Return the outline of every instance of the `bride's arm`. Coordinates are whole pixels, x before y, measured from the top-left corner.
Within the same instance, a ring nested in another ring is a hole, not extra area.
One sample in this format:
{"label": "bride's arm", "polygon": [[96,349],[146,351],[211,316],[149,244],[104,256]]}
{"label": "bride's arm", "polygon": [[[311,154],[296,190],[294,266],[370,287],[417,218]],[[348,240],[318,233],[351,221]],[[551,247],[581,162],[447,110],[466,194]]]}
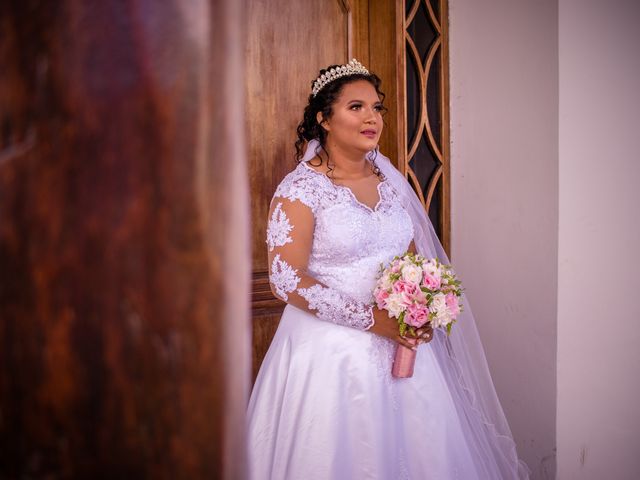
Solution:
{"label": "bride's arm", "polygon": [[397,325],[394,320],[389,318],[387,312],[380,310],[376,307],[360,302],[337,290],[327,286],[309,274],[307,268],[313,240],[314,224],[314,216],[311,208],[300,201],[275,196],[271,203],[267,235],[270,286],[275,296],[290,304],[307,311],[326,321],[362,330],[370,330],[379,335],[385,336],[406,345],[412,347],[405,339],[399,337]]}
{"label": "bride's arm", "polygon": [[307,271],[307,267],[313,239],[314,219],[311,209],[300,201],[293,201],[279,197],[274,197],[270,209],[267,236],[270,286],[274,295],[286,302],[312,313],[322,320],[367,331],[374,323],[372,306],[355,300],[339,291],[328,287],[311,276]]}

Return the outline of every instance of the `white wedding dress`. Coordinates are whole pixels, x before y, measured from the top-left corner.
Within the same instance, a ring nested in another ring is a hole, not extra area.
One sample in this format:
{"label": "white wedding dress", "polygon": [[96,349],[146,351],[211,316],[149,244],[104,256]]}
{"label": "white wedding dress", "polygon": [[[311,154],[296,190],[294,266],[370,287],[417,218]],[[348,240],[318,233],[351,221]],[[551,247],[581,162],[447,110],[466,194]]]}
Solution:
{"label": "white wedding dress", "polygon": [[265,357],[253,389],[248,410],[248,449],[251,478],[255,480],[372,479],[458,479],[462,480],[516,478],[517,456],[511,474],[506,474],[500,459],[485,458],[493,455],[486,442],[493,442],[491,432],[479,433],[453,398],[430,343],[419,346],[413,378],[397,379],[390,375],[396,343],[366,331],[371,324],[372,291],[381,266],[408,249],[414,235],[411,219],[399,200],[398,192],[387,179],[378,185],[379,202],[373,209],[361,203],[347,187],[334,185],[331,180],[302,161],[280,184],[272,200],[267,239],[270,256],[270,279],[278,296],[287,302],[275,336]]}

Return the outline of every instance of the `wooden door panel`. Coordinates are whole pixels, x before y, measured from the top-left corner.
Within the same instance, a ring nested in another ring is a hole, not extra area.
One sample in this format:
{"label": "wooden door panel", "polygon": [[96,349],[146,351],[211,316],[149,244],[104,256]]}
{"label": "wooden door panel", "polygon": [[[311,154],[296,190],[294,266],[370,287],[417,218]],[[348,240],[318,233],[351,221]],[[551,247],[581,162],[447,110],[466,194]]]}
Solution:
{"label": "wooden door panel", "polygon": [[333,63],[345,63],[349,56],[349,42],[352,26],[352,9],[348,2],[336,0],[305,0],[304,4],[287,0],[251,1],[249,5],[249,28],[247,45],[246,102],[248,142],[248,159],[251,193],[253,288],[252,304],[253,320],[253,372],[255,377],[275,331],[284,305],[270,293],[267,271],[266,225],[270,200],[278,184],[286,174],[295,167],[294,152],[295,132],[311,89],[311,82],[316,76],[319,68]]}
{"label": "wooden door panel", "polygon": [[310,81],[316,77],[319,65],[347,61],[349,14],[341,2],[334,0],[306,0],[302,9],[300,3],[287,0],[253,1],[250,10],[251,21],[247,49],[247,121],[250,180],[252,189],[253,239],[253,267],[255,271],[265,271],[267,256],[265,242],[266,222],[270,199],[278,183],[295,165],[293,156],[294,152],[295,130],[300,120],[310,89]]}

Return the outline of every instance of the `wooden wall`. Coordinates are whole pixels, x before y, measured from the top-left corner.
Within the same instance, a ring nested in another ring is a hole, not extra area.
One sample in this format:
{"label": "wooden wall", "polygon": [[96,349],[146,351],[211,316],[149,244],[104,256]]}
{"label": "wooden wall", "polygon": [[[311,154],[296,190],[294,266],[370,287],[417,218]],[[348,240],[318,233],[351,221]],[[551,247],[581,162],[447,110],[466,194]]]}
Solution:
{"label": "wooden wall", "polygon": [[122,0],[118,2],[9,0],[0,2],[0,478],[244,478],[244,414],[250,378],[248,196],[243,124],[242,54],[246,28],[243,3],[235,0],[208,2]]}

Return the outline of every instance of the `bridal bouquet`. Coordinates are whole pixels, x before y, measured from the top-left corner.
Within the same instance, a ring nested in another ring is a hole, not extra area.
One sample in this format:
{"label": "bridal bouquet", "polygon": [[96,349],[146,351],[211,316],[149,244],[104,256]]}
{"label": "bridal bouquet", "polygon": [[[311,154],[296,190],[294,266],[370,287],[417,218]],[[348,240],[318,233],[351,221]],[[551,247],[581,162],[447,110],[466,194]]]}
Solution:
{"label": "bridal bouquet", "polygon": [[[444,265],[436,258],[428,259],[420,255],[409,252],[401,256],[396,256],[386,268],[382,267],[374,292],[374,298],[378,308],[389,311],[389,317],[395,317],[398,322],[400,335],[405,335],[408,331],[415,336],[415,329],[430,323],[433,328],[445,328],[448,335],[462,308],[460,301],[462,293],[461,283],[456,277],[450,265]],[[416,352],[398,344],[392,372],[395,377],[411,377],[414,365]]]}

